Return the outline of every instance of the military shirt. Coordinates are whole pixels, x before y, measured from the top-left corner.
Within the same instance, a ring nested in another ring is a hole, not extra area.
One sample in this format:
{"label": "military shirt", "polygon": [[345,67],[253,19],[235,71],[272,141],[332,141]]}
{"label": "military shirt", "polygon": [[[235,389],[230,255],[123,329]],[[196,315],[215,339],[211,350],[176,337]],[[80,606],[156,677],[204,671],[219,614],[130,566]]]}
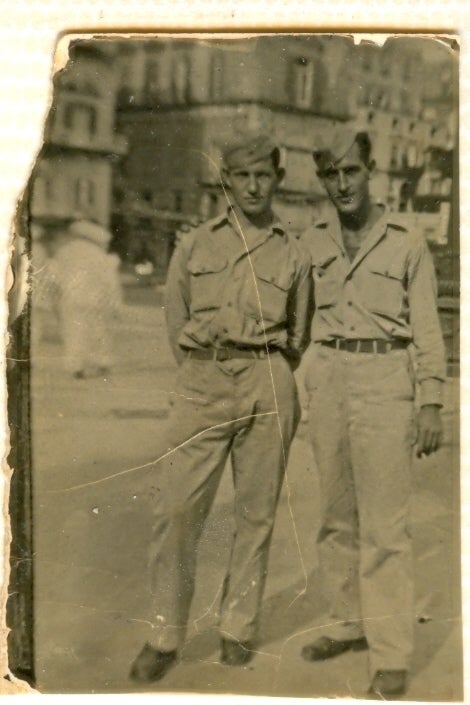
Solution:
{"label": "military shirt", "polygon": [[335,211],[318,221],[302,235],[301,241],[311,254],[315,305],[311,334],[313,342],[329,341],[340,338],[353,339],[382,339],[388,341],[398,339],[413,343],[416,351],[417,379],[421,386],[421,404],[441,403],[441,387],[446,374],[445,353],[437,309],[437,287],[432,259],[424,238],[409,229],[402,214],[395,215],[386,210],[369,232],[361,244],[352,263],[348,258],[344,245],[339,218]]}
{"label": "military shirt", "polygon": [[182,349],[233,346],[266,348],[266,345],[282,349],[293,358],[299,357],[309,343],[311,311],[311,264],[307,253],[286,232],[279,219],[275,215],[270,226],[262,229],[254,227],[239,209],[231,207],[225,214],[211,220],[186,235],[175,249],[169,268],[166,289],[166,316],[170,342],[177,361],[182,359]]}

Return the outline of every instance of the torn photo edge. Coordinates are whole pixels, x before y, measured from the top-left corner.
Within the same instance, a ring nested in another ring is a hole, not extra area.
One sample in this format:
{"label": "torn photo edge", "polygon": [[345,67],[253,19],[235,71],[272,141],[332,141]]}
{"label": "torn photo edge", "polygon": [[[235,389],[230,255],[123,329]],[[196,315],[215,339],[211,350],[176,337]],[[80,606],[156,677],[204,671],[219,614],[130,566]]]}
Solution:
{"label": "torn photo edge", "polygon": [[[27,200],[27,189],[18,208],[14,227],[17,243],[12,246],[12,266],[15,284],[11,290],[9,308],[10,320],[9,329],[11,341],[7,357],[7,387],[16,391],[8,394],[11,449],[8,458],[8,465],[14,468],[31,467],[28,421],[29,410],[28,405],[29,373],[28,366],[29,306],[25,274],[29,253],[28,237],[24,237],[23,233],[27,232],[27,208],[25,213],[24,204]],[[10,549],[13,555],[20,556],[22,551],[21,564],[15,565],[15,570],[21,569],[14,581],[15,584],[31,585],[31,576],[27,567],[32,562],[23,558],[34,555],[31,533],[28,528],[28,516],[31,510],[31,480],[25,475],[16,474],[17,486],[14,472],[10,494],[20,493],[23,498],[20,506],[13,510],[17,515],[14,520],[14,525],[23,527],[21,532],[13,530],[13,542],[19,541],[21,548]],[[32,600],[27,597],[23,604],[23,619],[30,623],[33,618]],[[21,647],[24,654],[33,654],[32,629]],[[32,675],[31,666],[25,663],[16,670],[19,675],[24,674],[25,682]],[[99,35],[79,32],[81,37],[88,38]],[[118,32],[116,38],[125,37],[124,33]],[[323,33],[320,29],[315,28],[315,33]],[[370,39],[374,40],[374,34],[369,34]],[[30,656],[25,659],[31,665]],[[359,34],[355,31],[344,34]],[[100,32],[101,37],[109,34]],[[338,28],[335,33],[342,34]],[[152,31],[149,36],[156,36]],[[190,35],[196,37],[198,32]]]}

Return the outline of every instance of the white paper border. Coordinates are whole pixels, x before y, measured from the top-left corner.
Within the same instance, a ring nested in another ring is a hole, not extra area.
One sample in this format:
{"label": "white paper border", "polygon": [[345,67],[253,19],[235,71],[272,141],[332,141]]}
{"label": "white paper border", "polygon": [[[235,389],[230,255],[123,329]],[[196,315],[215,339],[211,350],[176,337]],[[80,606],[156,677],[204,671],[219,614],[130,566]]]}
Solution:
{"label": "white paper border", "polygon": [[[17,200],[24,188],[42,142],[42,132],[52,93],[53,56],[58,35],[66,31],[89,32],[124,31],[233,31],[260,32],[273,30],[310,31],[378,31],[387,34],[395,32],[427,32],[460,34],[462,50],[461,63],[461,113],[460,130],[461,152],[461,253],[462,275],[461,338],[462,430],[469,426],[469,384],[467,364],[470,348],[468,279],[470,271],[470,247],[466,242],[470,218],[468,197],[470,162],[469,116],[470,106],[470,7],[465,0],[442,2],[398,0],[366,1],[322,0],[298,2],[291,0],[250,1],[202,0],[197,1],[111,0],[100,2],[73,0],[0,1],[0,117],[2,128],[0,135],[1,188],[0,193],[0,281],[6,281],[8,275],[9,239]],[[220,695],[169,695],[155,693],[147,694],[85,696],[81,695],[2,695],[2,702],[19,704],[41,697],[43,702],[81,703],[85,697],[104,704],[149,702],[149,698],[158,698],[158,703],[197,703],[220,702]],[[470,481],[467,477],[470,435],[462,433],[462,546],[464,641],[467,646],[470,603],[470,559],[467,548],[470,544]],[[223,696],[224,703],[266,703],[323,702],[317,698],[308,699]],[[7,309],[4,297],[0,297],[0,326],[6,331]],[[4,431],[0,435],[0,453],[4,459],[7,454],[7,437]],[[8,527],[0,536],[0,546],[8,542]],[[3,506],[7,506],[4,481],[0,486]],[[265,17],[275,18],[275,24],[267,27]],[[1,409],[5,409],[5,391],[2,387]],[[469,662],[465,658],[465,674],[469,673]]]}

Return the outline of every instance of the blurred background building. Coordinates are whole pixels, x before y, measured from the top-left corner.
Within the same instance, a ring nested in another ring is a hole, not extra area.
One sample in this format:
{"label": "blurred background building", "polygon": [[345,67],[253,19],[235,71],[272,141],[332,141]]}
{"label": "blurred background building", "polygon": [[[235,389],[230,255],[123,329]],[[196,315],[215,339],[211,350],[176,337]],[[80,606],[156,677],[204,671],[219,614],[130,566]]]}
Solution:
{"label": "blurred background building", "polygon": [[[163,283],[179,225],[196,217],[211,218],[227,206],[221,176],[221,146],[236,133],[258,128],[271,133],[281,146],[286,176],[276,197],[275,210],[297,236],[329,205],[315,172],[311,151],[317,137],[329,133],[337,122],[348,122],[371,133],[376,167],[371,185],[374,197],[394,210],[406,213],[410,223],[427,237],[435,258],[441,296],[448,299],[450,321],[457,321],[455,298],[458,293],[459,266],[457,142],[457,60],[449,45],[436,39],[402,36],[390,39],[382,46],[369,42],[356,43],[342,35],[271,35],[255,37],[222,39],[163,38],[79,40],[72,43],[68,65],[55,77],[53,101],[45,131],[44,146],[32,178],[31,227],[43,232],[79,214],[110,226],[113,232],[112,246],[127,267],[139,266]],[[458,346],[458,326],[452,331],[445,325],[446,337]]]}
{"label": "blurred background building", "polygon": [[113,168],[116,158],[123,155],[127,150],[125,138],[115,132],[115,96],[119,77],[115,70],[114,58],[118,48],[111,43],[95,42],[74,42],[70,48],[70,59],[66,68],[54,75],[53,100],[44,131],[44,144],[33,174],[31,206],[31,215],[35,224],[57,223],[80,213],[105,225],[109,224],[112,207],[112,188]]}

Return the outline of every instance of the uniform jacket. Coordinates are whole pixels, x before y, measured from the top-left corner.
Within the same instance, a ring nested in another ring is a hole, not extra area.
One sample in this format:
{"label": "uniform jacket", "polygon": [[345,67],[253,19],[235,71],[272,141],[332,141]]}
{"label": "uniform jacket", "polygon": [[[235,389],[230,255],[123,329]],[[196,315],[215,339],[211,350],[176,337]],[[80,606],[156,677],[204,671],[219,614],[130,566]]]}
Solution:
{"label": "uniform jacket", "polygon": [[231,208],[228,212],[206,223],[185,236],[176,249],[169,267],[166,294],[166,313],[170,342],[177,360],[182,358],[181,348],[221,347],[233,345],[263,348],[267,345],[280,348],[294,358],[299,356],[307,346],[309,337],[311,302],[311,283],[309,258],[297,242],[288,236],[280,221],[275,217],[271,226],[264,229],[254,228],[238,209]]}
{"label": "uniform jacket", "polygon": [[432,259],[424,239],[407,227],[404,216],[393,214],[386,210],[367,235],[352,262],[348,258],[343,242],[339,219],[335,211],[318,221],[302,235],[301,240],[311,254],[315,307],[312,325],[312,340],[318,342],[339,338],[400,340],[409,341],[416,348],[417,378],[421,385],[421,404],[441,403],[441,386],[445,376],[445,351],[437,312],[436,281]]}

